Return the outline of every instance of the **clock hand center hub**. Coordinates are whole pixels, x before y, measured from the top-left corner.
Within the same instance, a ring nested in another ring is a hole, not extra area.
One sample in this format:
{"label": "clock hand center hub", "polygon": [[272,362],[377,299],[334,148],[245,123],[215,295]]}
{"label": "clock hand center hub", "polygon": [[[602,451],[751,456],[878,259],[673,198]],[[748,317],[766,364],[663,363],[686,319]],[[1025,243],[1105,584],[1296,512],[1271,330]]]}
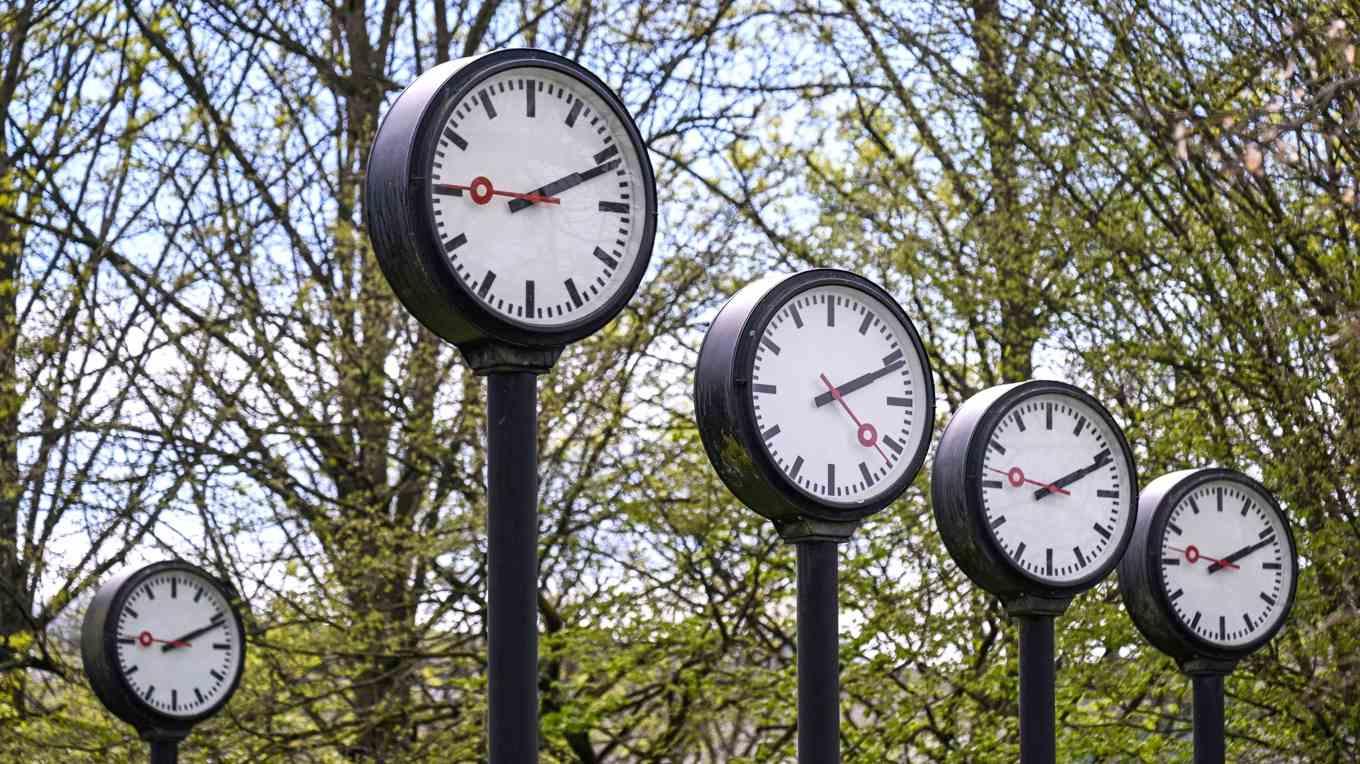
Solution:
{"label": "clock hand center hub", "polygon": [[484,205],[490,202],[494,194],[495,189],[490,180],[483,176],[478,176],[471,181],[470,188],[470,195],[473,201],[479,205]]}
{"label": "clock hand center hub", "polygon": [[866,422],[859,425],[857,435],[861,444],[866,447],[874,447],[877,442],[877,432],[873,425]]}

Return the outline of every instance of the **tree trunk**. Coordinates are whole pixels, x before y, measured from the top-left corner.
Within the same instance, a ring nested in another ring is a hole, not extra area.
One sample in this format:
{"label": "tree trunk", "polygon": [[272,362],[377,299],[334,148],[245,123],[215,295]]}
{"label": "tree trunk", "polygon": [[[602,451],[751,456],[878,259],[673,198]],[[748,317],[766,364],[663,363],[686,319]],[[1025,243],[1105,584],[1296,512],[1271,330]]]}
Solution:
{"label": "tree trunk", "polygon": [[[32,613],[23,561],[19,557],[19,513],[21,490],[18,454],[20,399],[18,373],[18,302],[22,230],[14,221],[19,195],[4,131],[0,129],[0,201],[5,207],[0,213],[0,670],[4,669],[9,653],[7,637],[28,627]],[[0,115],[6,123],[20,74],[22,56],[33,13],[32,0],[18,13],[6,41],[5,66],[0,84]]]}

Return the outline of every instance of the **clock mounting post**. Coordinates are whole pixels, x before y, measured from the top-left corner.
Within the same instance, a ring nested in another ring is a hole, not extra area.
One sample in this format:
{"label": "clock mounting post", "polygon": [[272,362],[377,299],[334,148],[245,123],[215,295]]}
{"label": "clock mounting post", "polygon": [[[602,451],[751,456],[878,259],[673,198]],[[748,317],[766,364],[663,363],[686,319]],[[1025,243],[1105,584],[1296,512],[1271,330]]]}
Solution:
{"label": "clock mounting post", "polygon": [[574,61],[536,49],[507,49],[445,63],[426,71],[401,93],[383,119],[370,154],[365,185],[365,223],[380,268],[402,305],[430,331],[457,347],[475,373],[487,379],[487,513],[488,757],[491,764],[516,764],[538,760],[537,574],[537,377],[550,371],[566,346],[599,331],[623,310],[638,288],[650,262],[657,220],[656,189],[646,144],[623,102],[604,82]]}
{"label": "clock mounting post", "polygon": [[91,601],[81,625],[81,653],[84,670],[98,699],[111,713],[132,726],[149,745],[151,764],[176,764],[180,744],[198,724],[221,712],[237,688],[244,670],[246,649],[240,597],[226,584],[210,576],[206,571],[180,560],[169,560],[126,572],[104,583]]}
{"label": "clock mounting post", "polygon": [[1272,494],[1258,481],[1240,472],[1219,467],[1175,471],[1150,482],[1140,498],[1138,522],[1127,554],[1119,565],[1120,595],[1139,632],[1156,648],[1173,658],[1192,684],[1194,761],[1198,764],[1222,764],[1226,755],[1224,681],[1240,661],[1269,642],[1284,625],[1294,602],[1299,572],[1296,547],[1288,518]]}
{"label": "clock mounting post", "polygon": [[924,459],[934,422],[934,392],[929,362],[919,335],[897,302],[881,287],[855,274],[833,269],[815,269],[792,275],[767,277],[740,290],[721,309],[706,333],[695,371],[695,414],[707,456],[726,486],[746,506],[771,521],[783,540],[797,549],[797,759],[805,764],[835,764],[839,759],[838,545],[848,539],[865,517],[888,508],[914,480]]}
{"label": "clock mounting post", "polygon": [[1075,386],[1055,381],[1031,380],[985,389],[965,401],[951,419],[941,439],[932,469],[931,504],[941,537],[952,558],[971,580],[1000,599],[1019,630],[1020,760],[1025,764],[1052,764],[1056,759],[1054,621],[1067,609],[1073,597],[1099,583],[1120,560],[1132,534],[1137,487],[1133,455],[1117,423],[1099,402]]}

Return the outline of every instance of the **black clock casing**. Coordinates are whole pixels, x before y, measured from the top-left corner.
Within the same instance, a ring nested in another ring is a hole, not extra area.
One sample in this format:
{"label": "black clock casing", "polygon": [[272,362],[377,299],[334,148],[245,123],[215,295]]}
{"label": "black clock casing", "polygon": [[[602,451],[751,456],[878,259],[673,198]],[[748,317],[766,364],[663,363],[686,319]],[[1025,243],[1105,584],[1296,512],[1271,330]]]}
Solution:
{"label": "black clock casing", "polygon": [[[1201,468],[1172,472],[1155,479],[1145,487],[1140,497],[1138,518],[1131,542],[1118,568],[1119,588],[1124,604],[1137,628],[1151,644],[1183,664],[1196,659],[1235,662],[1258,650],[1275,636],[1286,620],[1295,598],[1298,578],[1297,550],[1288,518],[1271,493],[1257,481],[1237,471],[1219,468]],[[1239,646],[1229,647],[1206,641],[1188,629],[1175,614],[1163,581],[1161,564],[1161,541],[1172,512],[1184,497],[1206,483],[1219,481],[1242,484],[1264,497],[1281,520],[1289,550],[1288,563],[1292,566],[1289,589],[1284,604],[1285,615],[1270,628],[1248,643]]]}
{"label": "black clock casing", "polygon": [[[987,522],[982,496],[982,464],[989,437],[1001,418],[1026,399],[1045,394],[1056,394],[1076,398],[1102,418],[1118,443],[1118,458],[1125,460],[1130,478],[1136,480],[1136,469],[1124,433],[1101,403],[1080,388],[1056,380],[1030,380],[987,388],[968,399],[953,416],[940,439],[932,469],[931,504],[945,546],[961,569],[980,587],[1008,601],[1025,595],[1056,600],[1067,599],[1093,586],[1113,569],[1121,556],[1117,550],[1110,558],[1070,584],[1058,585],[1037,578],[1015,564],[997,542]],[[1116,550],[1127,548],[1135,523],[1128,522],[1116,544]],[[1137,484],[1130,487],[1128,513],[1135,511]]]}
{"label": "black clock casing", "polygon": [[[535,49],[507,49],[441,64],[425,72],[403,91],[382,121],[369,156],[365,189],[365,221],[382,272],[407,310],[436,335],[460,347],[491,342],[525,348],[559,348],[598,331],[621,311],[636,290],[650,262],[656,225],[656,197],[654,177],[644,142],[632,118],[616,94],[588,70],[563,57]],[[549,327],[525,325],[487,310],[457,277],[440,244],[430,193],[432,180],[428,173],[444,122],[455,105],[482,81],[508,69],[527,66],[548,69],[573,77],[596,94],[615,113],[636,150],[643,175],[644,226],[638,254],[622,284],[599,308],[574,321]]]}
{"label": "black clock casing", "polygon": [[102,584],[89,605],[82,624],[81,647],[84,670],[97,697],[117,717],[136,728],[144,739],[182,739],[197,724],[219,713],[237,689],[244,669],[246,645],[242,638],[236,674],[231,677],[228,688],[215,703],[193,716],[177,717],[164,714],[148,704],[132,690],[119,668],[117,652],[117,616],[129,594],[151,577],[164,572],[179,571],[190,574],[219,589],[230,606],[230,615],[239,634],[245,634],[239,608],[241,600],[231,587],[198,567],[180,560],[168,560],[121,574]]}
{"label": "black clock casing", "polygon": [[772,521],[781,532],[802,522],[852,524],[887,507],[909,486],[918,473],[928,450],[930,438],[925,436],[909,458],[907,470],[873,499],[853,506],[825,504],[791,483],[773,462],[762,444],[751,395],[752,367],[763,328],[783,305],[805,290],[828,286],[841,286],[860,291],[886,308],[908,331],[911,348],[925,371],[922,421],[931,428],[934,420],[934,391],[928,359],[918,333],[896,300],[884,289],[857,274],[835,269],[814,269],[783,277],[769,277],[746,286],[731,297],[714,319],[701,348],[696,368],[694,396],[696,418],[707,455],[726,486],[748,507]]}

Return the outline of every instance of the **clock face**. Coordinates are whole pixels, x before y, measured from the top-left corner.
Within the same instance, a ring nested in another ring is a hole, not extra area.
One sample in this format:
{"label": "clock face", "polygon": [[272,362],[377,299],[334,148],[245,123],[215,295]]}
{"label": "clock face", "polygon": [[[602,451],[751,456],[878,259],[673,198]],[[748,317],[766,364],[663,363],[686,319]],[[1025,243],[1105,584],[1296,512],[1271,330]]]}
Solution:
{"label": "clock face", "polygon": [[650,172],[644,172],[643,146],[632,138],[621,116],[587,83],[555,69],[526,65],[503,70],[473,84],[452,108],[442,126],[432,160],[429,193],[440,247],[459,279],[483,306],[512,323],[539,328],[572,325],[608,308],[611,297],[625,287],[636,263],[650,245],[647,230]]}
{"label": "clock face", "polygon": [[1077,397],[1056,393],[1046,393],[1020,399],[1004,411],[985,441],[979,486],[986,522],[995,541],[1014,564],[1031,578],[1056,585],[1072,584],[1088,577],[1123,551],[1119,544],[1132,520],[1134,481],[1122,441],[1105,415]]}
{"label": "clock face", "polygon": [[1168,601],[1180,622],[1196,636],[1213,645],[1232,648],[1245,645],[1269,632],[1287,613],[1295,572],[1295,556],[1282,519],[1272,502],[1255,489],[1237,481],[1217,479],[1199,485],[1184,496],[1170,511],[1160,538],[1160,579]]}
{"label": "clock face", "polygon": [[139,701],[157,712],[173,717],[194,717],[215,707],[233,691],[243,658],[243,638],[237,618],[222,590],[215,584],[186,570],[165,569],[140,580],[111,619],[116,626],[116,667]]}
{"label": "clock face", "polygon": [[931,428],[928,374],[916,338],[886,305],[869,294],[847,286],[825,285],[802,290],[778,308],[764,327],[755,352],[751,378],[752,410],[765,450],[785,478],[805,494],[824,504],[853,506],[879,497],[894,489],[909,470]]}

